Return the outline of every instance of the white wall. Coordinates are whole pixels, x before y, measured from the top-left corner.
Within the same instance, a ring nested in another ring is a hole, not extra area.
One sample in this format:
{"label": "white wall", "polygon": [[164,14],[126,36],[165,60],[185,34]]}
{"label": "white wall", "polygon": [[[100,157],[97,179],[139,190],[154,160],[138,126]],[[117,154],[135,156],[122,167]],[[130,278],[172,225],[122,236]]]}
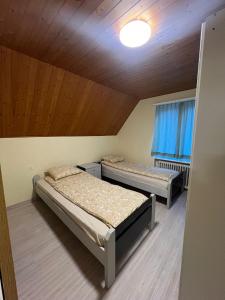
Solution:
{"label": "white wall", "polygon": [[184,241],[182,271],[181,275],[180,300],[225,300],[225,10],[211,17],[207,20],[203,33],[201,45],[202,49],[200,57],[201,61],[199,67],[199,77],[197,90],[198,106],[196,124],[196,130],[193,151],[193,160],[188,201],[188,207]]}
{"label": "white wall", "polygon": [[105,137],[57,137],[35,138],[8,138],[0,139],[0,161],[2,168],[4,188],[7,206],[30,199],[32,194],[32,177],[39,172],[43,171],[52,166],[69,163],[81,163],[95,161],[100,159],[103,154],[114,152],[116,141],[116,136],[107,136]]}
{"label": "white wall", "polygon": [[161,102],[175,100],[185,98],[191,98],[195,97],[195,89],[189,90],[171,94],[142,100],[138,104],[129,117],[120,131],[118,135],[118,150],[117,152],[122,154],[128,159],[137,162],[148,163],[152,164],[153,160],[151,157],[151,147],[153,131],[154,119],[154,112],[155,110],[153,104]]}

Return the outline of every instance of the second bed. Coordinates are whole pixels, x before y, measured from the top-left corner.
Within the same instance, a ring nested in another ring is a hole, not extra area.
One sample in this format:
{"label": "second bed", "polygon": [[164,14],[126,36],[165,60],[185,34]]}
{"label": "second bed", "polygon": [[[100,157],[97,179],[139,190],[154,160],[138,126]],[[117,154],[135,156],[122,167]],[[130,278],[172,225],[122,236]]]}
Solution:
{"label": "second bed", "polygon": [[146,167],[142,165],[126,161],[110,162],[103,159],[101,163],[102,167],[102,178],[107,181],[117,183],[121,183],[134,188],[147,192],[155,194],[164,198],[166,198],[166,203],[168,208],[170,208],[176,196],[183,192],[184,188],[184,177],[182,172],[160,168],[152,167]]}

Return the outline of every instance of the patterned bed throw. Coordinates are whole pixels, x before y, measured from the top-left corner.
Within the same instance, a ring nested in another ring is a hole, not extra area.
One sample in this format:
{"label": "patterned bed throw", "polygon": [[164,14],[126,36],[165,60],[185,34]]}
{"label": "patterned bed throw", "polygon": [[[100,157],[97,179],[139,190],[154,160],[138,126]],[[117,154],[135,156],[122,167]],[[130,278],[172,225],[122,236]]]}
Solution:
{"label": "patterned bed throw", "polygon": [[170,179],[178,175],[180,173],[178,172],[173,170],[161,168],[153,167],[146,167],[146,166],[125,161],[114,163],[113,163],[106,161],[102,161],[103,164],[107,165],[120,170],[133,173],[140,175],[151,177],[157,179],[163,180],[168,182]]}
{"label": "patterned bed throw", "polygon": [[107,183],[83,171],[82,173],[66,177],[56,181],[48,176],[44,178],[54,189],[66,198],[86,211],[101,220],[107,225],[115,228],[148,199],[147,197],[139,193],[125,189],[121,187]]}

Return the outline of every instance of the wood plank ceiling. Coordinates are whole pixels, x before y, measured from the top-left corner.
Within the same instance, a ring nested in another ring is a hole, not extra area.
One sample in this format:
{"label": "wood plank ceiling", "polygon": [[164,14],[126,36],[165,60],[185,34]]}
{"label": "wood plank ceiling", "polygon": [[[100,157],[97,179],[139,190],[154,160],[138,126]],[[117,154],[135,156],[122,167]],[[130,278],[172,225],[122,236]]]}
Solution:
{"label": "wood plank ceiling", "polygon": [[79,76],[72,73],[40,61],[4,47],[0,46],[0,137],[42,136],[63,136],[112,135],[117,133],[137,103],[137,99]]}
{"label": "wood plank ceiling", "polygon": [[[225,6],[225,0],[103,0],[90,0],[84,1],[62,0],[0,0],[0,44],[19,51],[92,80],[128,94],[141,98],[145,98],[195,87],[197,70],[200,33],[201,24],[207,16]],[[152,37],[148,44],[138,49],[130,49],[121,45],[118,37],[119,29],[126,23],[135,18],[145,19],[151,24],[153,32]]]}

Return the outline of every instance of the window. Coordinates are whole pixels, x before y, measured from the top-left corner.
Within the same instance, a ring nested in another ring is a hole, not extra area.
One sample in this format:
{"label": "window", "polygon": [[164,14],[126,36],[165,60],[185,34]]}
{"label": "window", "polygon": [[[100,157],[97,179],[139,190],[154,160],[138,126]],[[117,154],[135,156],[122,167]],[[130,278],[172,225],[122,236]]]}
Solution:
{"label": "window", "polygon": [[191,158],[192,145],[192,141],[194,122],[195,100],[189,100],[187,101],[170,103],[168,104],[157,105],[156,107],[154,132],[153,139],[152,151],[151,153],[153,157],[164,159],[168,159],[172,160],[190,162]]}

